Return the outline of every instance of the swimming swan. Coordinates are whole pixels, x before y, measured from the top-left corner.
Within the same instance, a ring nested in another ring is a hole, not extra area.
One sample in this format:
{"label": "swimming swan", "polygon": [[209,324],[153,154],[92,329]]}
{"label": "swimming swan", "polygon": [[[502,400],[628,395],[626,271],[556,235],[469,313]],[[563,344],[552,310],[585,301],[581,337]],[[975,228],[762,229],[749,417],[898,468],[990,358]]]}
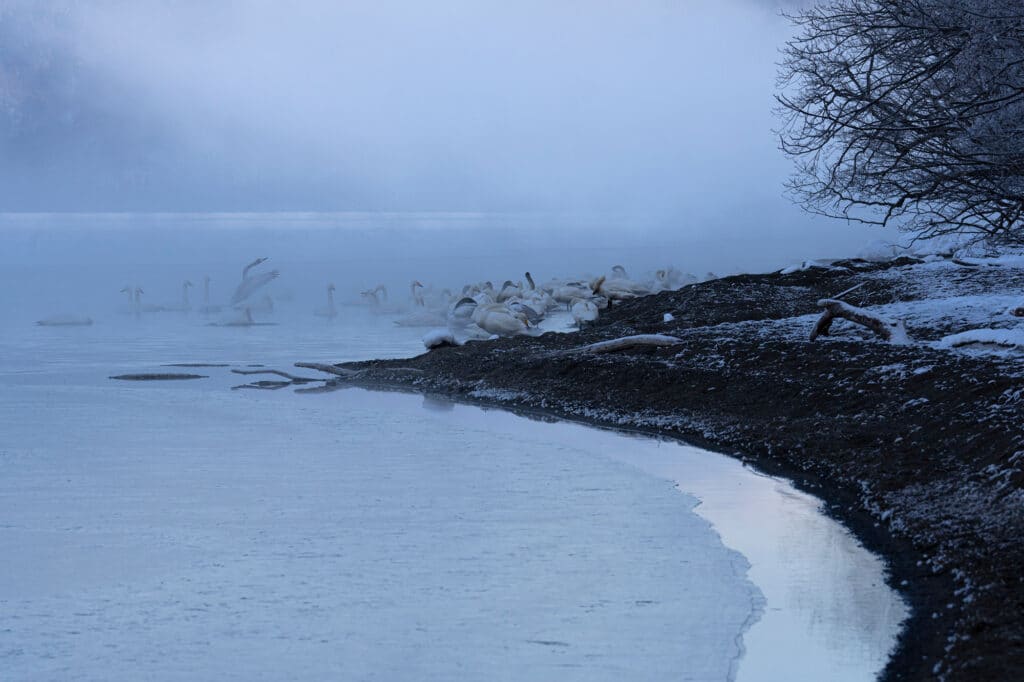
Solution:
{"label": "swimming swan", "polygon": [[337,315],[334,299],[334,293],[336,289],[334,284],[330,283],[327,287],[327,303],[326,307],[320,308],[315,311],[314,315],[331,319],[335,318]]}
{"label": "swimming swan", "polygon": [[419,307],[425,307],[425,302],[422,293],[418,292],[418,288],[424,288],[424,285],[417,280],[411,282],[410,288],[413,304]]}
{"label": "swimming swan", "polygon": [[212,281],[208,274],[203,279],[204,290],[203,295],[203,305],[200,309],[201,314],[210,314],[220,312],[222,306],[218,305],[210,305],[209,283]]}
{"label": "swimming swan", "polygon": [[189,288],[193,286],[192,281],[185,280],[182,285],[181,304],[173,304],[162,306],[162,311],[173,312],[187,312],[191,310],[188,292]]}

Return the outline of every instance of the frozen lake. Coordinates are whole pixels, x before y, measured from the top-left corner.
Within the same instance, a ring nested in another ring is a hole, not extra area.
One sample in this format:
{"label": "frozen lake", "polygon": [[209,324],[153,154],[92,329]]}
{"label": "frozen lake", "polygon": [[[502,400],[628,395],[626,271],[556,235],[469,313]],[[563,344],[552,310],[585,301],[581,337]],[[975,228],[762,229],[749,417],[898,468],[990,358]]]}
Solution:
{"label": "frozen lake", "polygon": [[[423,330],[395,328],[390,319],[349,307],[333,322],[312,318],[313,300],[278,314],[276,327],[210,328],[198,314],[119,315],[101,310],[91,328],[36,328],[27,314],[8,314],[0,334],[0,666],[4,679],[234,679],[868,680],[883,666],[906,608],[883,581],[883,566],[836,523],[820,514],[816,500],[725,457],[677,444],[563,423],[552,423],[416,396],[347,389],[330,392],[230,390],[248,380],[222,367],[170,370],[165,363],[261,364],[287,370],[296,360],[333,361],[418,354]],[[209,377],[186,382],[138,383],[108,380],[110,374],[189,370]]]}

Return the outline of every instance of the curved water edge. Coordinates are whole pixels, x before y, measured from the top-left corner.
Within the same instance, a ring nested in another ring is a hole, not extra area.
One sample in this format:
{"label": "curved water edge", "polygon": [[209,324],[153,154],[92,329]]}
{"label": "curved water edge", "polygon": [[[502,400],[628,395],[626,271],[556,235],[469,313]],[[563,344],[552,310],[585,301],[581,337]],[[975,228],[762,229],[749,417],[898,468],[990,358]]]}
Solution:
{"label": "curved water edge", "polygon": [[[26,333],[34,345],[15,339],[19,353],[0,360],[0,393],[0,417],[6,425],[4,497],[12,507],[0,539],[22,562],[1,583],[7,618],[19,620],[4,668],[36,654],[85,665],[116,664],[117,654],[84,647],[81,636],[105,613],[106,637],[140,660],[153,653],[146,637],[162,637],[167,655],[228,671],[284,672],[270,655],[285,650],[305,656],[289,673],[316,676],[341,655],[378,647],[361,671],[410,672],[391,659],[415,652],[422,670],[445,673],[456,648],[473,650],[524,676],[614,680],[641,659],[655,660],[649,678],[692,675],[696,679],[872,679],[884,665],[907,609],[885,582],[884,564],[820,509],[820,502],[782,480],[761,475],[731,457],[668,441],[563,421],[527,419],[520,415],[411,394],[346,389],[320,395],[227,391],[240,377],[215,366],[204,381],[154,384],[111,382],[106,376],[124,371],[152,371],[176,361],[284,362],[301,344],[304,357],[329,357],[321,336],[276,328],[238,335],[207,328],[177,337],[140,325],[129,337],[90,346],[96,355],[69,341],[107,334],[99,328],[75,335]],[[311,557],[346,576],[376,575],[354,598],[317,594],[327,577],[309,567]],[[490,563],[476,571],[442,550],[453,532]],[[408,354],[419,340],[367,329],[362,356],[390,338],[394,355]],[[252,657],[245,664],[211,661],[201,637]],[[411,503],[393,509],[395,524],[379,524],[372,495]],[[481,533],[473,519],[500,513],[506,534]],[[183,641],[168,623],[188,612],[197,641]],[[63,502],[60,509],[12,503],[27,492]],[[432,612],[438,616],[398,636],[395,626]],[[410,556],[432,556],[433,564],[407,577]],[[365,634],[322,612],[325,606],[360,622]],[[524,629],[505,629],[501,608],[512,607]],[[201,592],[237,598],[224,613]],[[405,434],[409,443],[375,453],[381,441]],[[31,420],[59,410],[61,430]],[[303,497],[283,499],[270,480],[281,481]],[[362,560],[335,549],[339,546],[372,548]],[[127,615],[141,618],[139,633],[122,632]],[[467,502],[440,515],[432,509],[455,498]],[[244,540],[245,562],[223,548]],[[547,611],[528,607],[523,597],[555,606]],[[706,654],[709,668],[693,669],[698,650]],[[482,628],[480,600],[486,593],[489,619]],[[134,518],[143,502],[155,506],[142,520]],[[325,525],[307,517],[313,511],[334,522]],[[242,508],[248,523],[223,513]],[[28,619],[50,608],[49,622]],[[165,518],[187,520],[186,533]],[[280,520],[300,524],[281,533]],[[54,623],[68,627],[53,638]],[[444,434],[428,444],[424,434]]]}
{"label": "curved water edge", "polygon": [[[883,558],[865,549],[856,536],[838,520],[824,511],[821,499],[797,489],[785,478],[762,473],[736,458],[649,433],[570,420],[546,413],[453,402],[448,397],[424,395],[424,406],[460,405],[470,410],[552,425],[569,432],[566,437],[598,454],[633,466],[647,474],[670,482],[690,500],[697,499],[693,510],[708,521],[727,547],[742,555],[746,574],[763,595],[753,601],[750,619],[736,639],[741,652],[733,669],[737,681],[826,679],[838,682],[875,679],[885,666],[896,645],[910,609],[902,597],[887,585],[888,568]],[[597,434],[613,435],[629,445],[610,449]]]}

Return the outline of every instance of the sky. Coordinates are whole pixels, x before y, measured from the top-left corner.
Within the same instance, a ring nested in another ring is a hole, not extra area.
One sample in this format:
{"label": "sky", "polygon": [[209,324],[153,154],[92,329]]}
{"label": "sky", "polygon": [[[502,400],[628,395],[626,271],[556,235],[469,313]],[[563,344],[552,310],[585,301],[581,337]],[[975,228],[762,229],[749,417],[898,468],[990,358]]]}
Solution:
{"label": "sky", "polygon": [[537,213],[578,216],[628,216],[633,230],[678,230],[695,237],[784,252],[783,245],[795,245],[800,256],[843,254],[871,238],[863,229],[804,215],[785,198],[783,184],[792,166],[777,149],[772,109],[778,51],[792,30],[772,0],[465,0],[283,3],[269,0],[52,0],[0,0],[0,212],[79,212],[335,211]]}

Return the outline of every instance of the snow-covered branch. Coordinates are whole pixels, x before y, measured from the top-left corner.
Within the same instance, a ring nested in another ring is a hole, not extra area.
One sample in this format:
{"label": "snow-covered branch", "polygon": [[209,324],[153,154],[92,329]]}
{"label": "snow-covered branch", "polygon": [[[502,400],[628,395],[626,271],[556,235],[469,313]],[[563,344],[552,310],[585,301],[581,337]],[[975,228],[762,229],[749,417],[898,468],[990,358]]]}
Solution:
{"label": "snow-covered branch", "polygon": [[599,354],[619,351],[639,347],[663,347],[681,344],[682,340],[675,336],[656,334],[643,334],[623,337],[595,343],[558,352],[559,355],[578,353]]}
{"label": "snow-covered branch", "polygon": [[812,331],[809,340],[814,341],[820,336],[827,336],[835,318],[843,318],[864,326],[870,329],[883,339],[895,344],[910,344],[911,340],[907,334],[902,320],[892,320],[879,316],[864,309],[856,307],[835,299],[821,299],[818,304],[824,311]]}

